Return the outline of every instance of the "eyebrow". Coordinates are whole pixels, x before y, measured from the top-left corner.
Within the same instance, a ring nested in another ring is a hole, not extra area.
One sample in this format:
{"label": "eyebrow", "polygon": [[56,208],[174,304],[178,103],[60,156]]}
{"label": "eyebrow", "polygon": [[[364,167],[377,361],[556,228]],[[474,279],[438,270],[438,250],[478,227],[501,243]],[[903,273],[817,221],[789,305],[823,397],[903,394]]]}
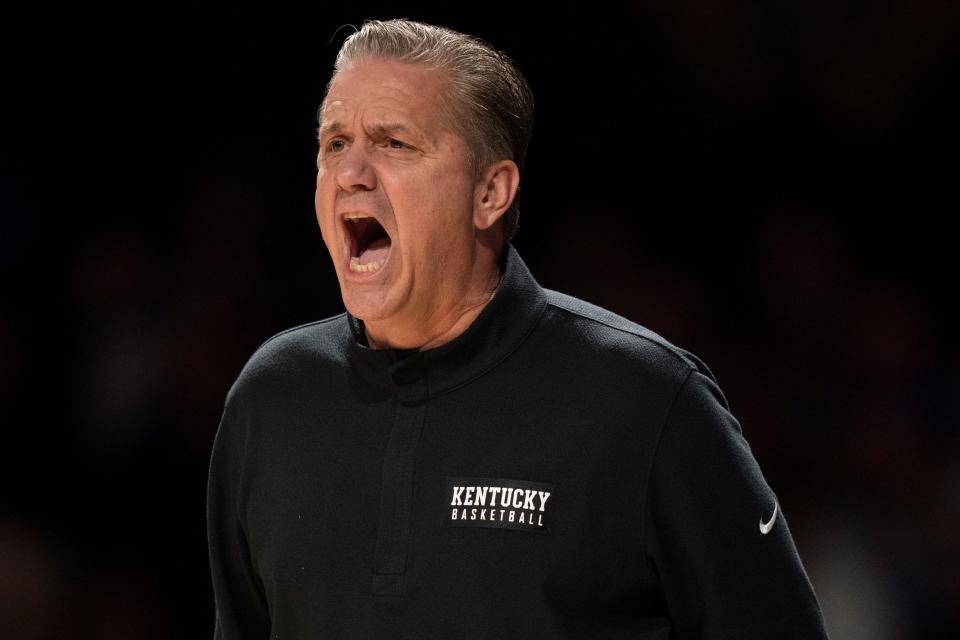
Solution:
{"label": "eyebrow", "polygon": [[[387,122],[383,123],[377,123],[369,127],[369,131],[373,137],[377,137],[390,136],[397,133],[403,133],[411,136],[420,141],[424,140],[423,136],[413,129],[401,123],[395,122]],[[339,134],[344,131],[344,125],[339,121],[333,120],[322,124],[318,130],[318,140],[322,141],[326,136]]]}

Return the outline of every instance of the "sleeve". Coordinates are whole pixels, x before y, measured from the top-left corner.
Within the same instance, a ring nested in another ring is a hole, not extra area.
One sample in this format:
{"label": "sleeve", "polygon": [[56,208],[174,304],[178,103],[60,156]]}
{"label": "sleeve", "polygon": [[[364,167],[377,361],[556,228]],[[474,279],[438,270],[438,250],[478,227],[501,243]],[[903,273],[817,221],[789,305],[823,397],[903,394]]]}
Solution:
{"label": "sleeve", "polygon": [[766,482],[737,421],[707,367],[702,371],[692,368],[681,385],[665,422],[653,463],[647,501],[645,534],[646,554],[655,567],[678,638],[827,639],[819,605],[798,554],[779,500]]}
{"label": "sleeve", "polygon": [[245,533],[238,513],[239,487],[245,450],[245,434],[239,433],[238,425],[232,417],[228,400],[215,438],[210,461],[207,491],[207,525],[208,547],[215,604],[215,619],[214,640],[268,639],[270,629],[270,615],[260,580],[253,567]]}

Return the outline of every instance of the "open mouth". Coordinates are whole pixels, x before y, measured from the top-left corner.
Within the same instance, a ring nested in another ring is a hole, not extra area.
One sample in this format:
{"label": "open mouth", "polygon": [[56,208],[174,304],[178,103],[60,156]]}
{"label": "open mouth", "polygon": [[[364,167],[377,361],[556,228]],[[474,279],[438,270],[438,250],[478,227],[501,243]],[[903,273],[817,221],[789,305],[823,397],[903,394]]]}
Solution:
{"label": "open mouth", "polygon": [[349,240],[349,249],[350,253],[349,266],[350,270],[361,273],[367,273],[379,270],[385,262],[390,252],[391,240],[383,226],[373,217],[364,217],[360,214],[349,214],[344,218]]}

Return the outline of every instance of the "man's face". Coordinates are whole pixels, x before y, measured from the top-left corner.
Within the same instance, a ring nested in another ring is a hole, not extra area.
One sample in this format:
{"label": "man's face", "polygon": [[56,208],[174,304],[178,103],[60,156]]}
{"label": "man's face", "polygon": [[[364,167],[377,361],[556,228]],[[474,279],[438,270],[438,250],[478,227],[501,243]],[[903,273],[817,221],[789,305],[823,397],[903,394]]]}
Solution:
{"label": "man's face", "polygon": [[[443,126],[439,101],[447,86],[442,73],[391,60],[368,59],[342,71],[332,83],[321,112],[315,207],[319,225],[336,270],[345,306],[353,315],[366,321],[413,322],[437,315],[454,299],[473,258],[473,176],[469,173],[466,142]],[[348,220],[355,215],[368,218],[357,222]]]}

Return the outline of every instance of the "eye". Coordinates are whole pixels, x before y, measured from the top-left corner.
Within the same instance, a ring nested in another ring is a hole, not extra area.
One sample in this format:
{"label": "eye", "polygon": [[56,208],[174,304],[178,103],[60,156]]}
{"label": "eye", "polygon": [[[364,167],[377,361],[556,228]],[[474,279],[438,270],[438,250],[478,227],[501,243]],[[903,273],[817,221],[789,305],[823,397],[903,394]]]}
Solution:
{"label": "eye", "polygon": [[389,138],[388,143],[390,147],[396,149],[401,149],[406,148],[409,146],[397,139]]}
{"label": "eye", "polygon": [[336,138],[327,143],[326,148],[327,151],[332,151],[334,152],[342,150],[342,146],[336,146],[338,145],[342,145],[344,141],[338,138]]}

